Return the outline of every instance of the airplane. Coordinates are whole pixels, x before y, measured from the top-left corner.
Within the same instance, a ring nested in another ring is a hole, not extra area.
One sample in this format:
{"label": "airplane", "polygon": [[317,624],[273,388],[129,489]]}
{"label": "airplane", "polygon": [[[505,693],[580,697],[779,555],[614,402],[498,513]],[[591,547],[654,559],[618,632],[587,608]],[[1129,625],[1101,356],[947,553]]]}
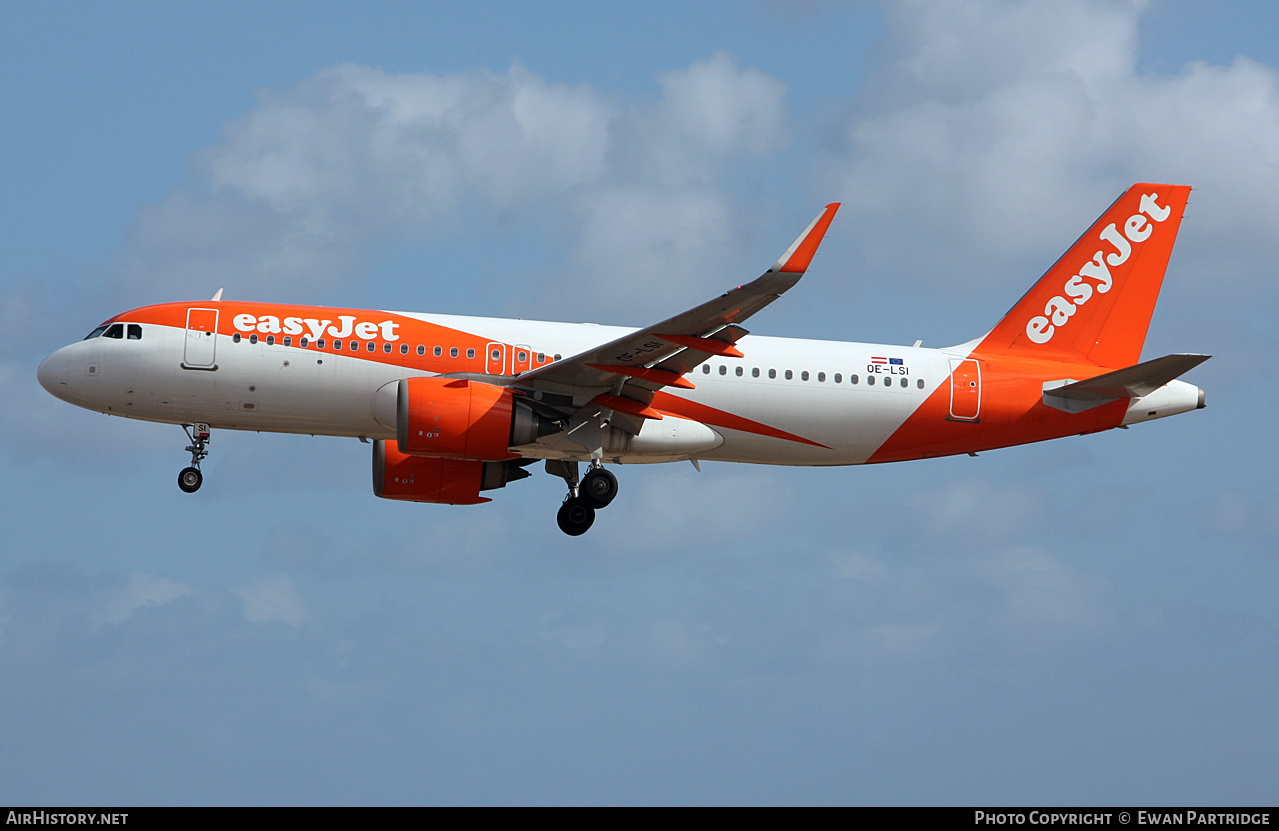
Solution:
{"label": "airplane", "polygon": [[372,444],[373,493],[385,499],[463,505],[490,502],[485,493],[531,475],[526,467],[539,461],[568,486],[556,520],[566,535],[582,535],[618,494],[618,480],[605,464],[714,461],[811,466],[874,464],[962,454],[1119,428],[1204,407],[1204,390],[1177,378],[1211,356],[1179,353],[1140,362],[1141,350],[1190,191],[1188,186],[1138,183],[1124,192],[987,334],[957,346],[936,348],[752,336],[741,324],[793,287],[806,272],[840,205],[830,203],[762,277],[642,330],[594,325],[222,300],[151,305],[118,314],[41,362],[37,378],[48,392],[75,405],[113,415],[183,426],[192,463],[178,474],[181,490],[198,491],[212,430],[225,429],[355,437]]}

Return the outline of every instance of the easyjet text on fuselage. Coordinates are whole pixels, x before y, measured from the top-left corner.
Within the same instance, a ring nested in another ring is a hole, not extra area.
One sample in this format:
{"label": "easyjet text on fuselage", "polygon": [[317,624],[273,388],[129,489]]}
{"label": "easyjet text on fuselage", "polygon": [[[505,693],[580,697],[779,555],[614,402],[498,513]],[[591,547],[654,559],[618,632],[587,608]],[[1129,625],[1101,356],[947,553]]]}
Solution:
{"label": "easyjet text on fuselage", "polygon": [[282,319],[274,315],[258,315],[243,313],[235,316],[233,322],[237,331],[248,333],[306,335],[314,340],[327,336],[333,338],[357,337],[366,340],[382,339],[388,341],[400,340],[396,330],[400,324],[388,319],[376,323],[369,321],[357,321],[356,315],[338,315],[336,324],[330,319],[303,318],[290,316]]}

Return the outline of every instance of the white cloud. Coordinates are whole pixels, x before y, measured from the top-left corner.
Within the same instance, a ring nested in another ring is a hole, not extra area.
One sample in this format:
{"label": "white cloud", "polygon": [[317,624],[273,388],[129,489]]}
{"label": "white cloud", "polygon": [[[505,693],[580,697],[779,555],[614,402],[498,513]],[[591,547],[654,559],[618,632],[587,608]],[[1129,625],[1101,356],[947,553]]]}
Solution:
{"label": "white cloud", "polygon": [[657,666],[671,668],[698,666],[705,665],[721,641],[714,636],[708,624],[694,624],[682,619],[663,618],[653,620],[646,631],[639,634],[645,643],[648,656]]}
{"label": "white cloud", "polygon": [[946,648],[947,631],[934,620],[912,620],[903,622],[895,621],[872,622],[854,625],[844,629],[822,633],[812,649],[814,658],[822,663],[839,664],[869,661],[874,662],[908,660],[933,657]]}
{"label": "white cloud", "polygon": [[191,588],[177,581],[147,573],[135,573],[129,577],[127,584],[122,588],[110,591],[107,596],[90,615],[89,624],[93,629],[122,623],[143,607],[164,605],[194,592]]}
{"label": "white cloud", "polygon": [[836,576],[841,579],[873,584],[883,581],[887,573],[883,562],[876,559],[857,552],[838,552],[829,556],[835,571]]}
{"label": "white cloud", "polygon": [[234,589],[235,594],[241,598],[245,618],[253,624],[266,624],[275,620],[294,627],[300,626],[311,617],[306,601],[288,575],[267,575],[250,585]]}
{"label": "white cloud", "polygon": [[1026,256],[1047,267],[1043,252],[1061,251],[1125,186],[1138,181],[1169,181],[1196,186],[1189,215],[1224,247],[1248,250],[1256,263],[1274,257],[1276,244],[1269,228],[1270,205],[1279,181],[1279,73],[1244,57],[1227,66],[1189,65],[1177,76],[1155,76],[1136,69],[1141,4],[948,2],[898,4],[889,9],[890,50],[898,56],[876,80],[845,128],[846,146],[828,170],[842,181],[850,213],[875,230],[867,236],[873,258],[901,266],[915,264],[954,286],[965,280],[990,281],[1007,270],[993,267],[985,255]]}
{"label": "white cloud", "polygon": [[1001,592],[1005,632],[1011,639],[1036,641],[1043,637],[1062,638],[1094,633],[1113,621],[1113,616],[1105,606],[1104,595],[1110,588],[1103,580],[1079,571],[1043,550],[1025,545],[993,551],[968,561],[966,567],[981,580]]}
{"label": "white cloud", "polygon": [[573,653],[584,658],[592,658],[598,655],[608,639],[608,628],[602,620],[596,619],[581,621],[559,610],[545,613],[540,618],[537,633],[542,641],[558,644]]}
{"label": "white cloud", "polygon": [[665,188],[678,187],[689,182],[709,182],[715,179],[729,160],[767,154],[780,148],[787,139],[789,114],[784,102],[787,86],[779,80],[753,69],[740,70],[731,55],[721,52],[681,69],[660,75],[661,97],[653,106],[630,112],[614,136],[630,161],[615,172]]}
{"label": "white cloud", "polygon": [[[510,534],[503,515],[484,505],[463,507],[453,506],[429,506],[413,505],[404,507],[422,511],[430,511],[435,521],[405,542],[394,556],[393,566],[398,569],[417,571],[475,572],[492,569],[497,553],[507,549],[510,544]],[[500,492],[483,494],[490,497],[498,496]]]}
{"label": "white cloud", "polygon": [[127,277],[136,287],[205,292],[224,285],[251,286],[261,294],[332,285],[356,272],[361,259],[398,238],[428,242],[457,231],[460,217],[544,228],[552,217],[567,218],[570,231],[561,260],[573,266],[550,275],[602,304],[635,297],[636,279],[649,292],[720,271],[738,241],[728,202],[718,186],[733,160],[769,153],[786,142],[785,84],[758,71],[739,68],[731,57],[721,53],[659,76],[660,96],[626,105],[588,85],[555,84],[517,65],[505,72],[394,74],[351,63],[323,71],[292,89],[266,91],[255,109],[227,125],[222,142],[198,155],[191,182],[140,212],[128,235]]}
{"label": "white cloud", "polygon": [[1003,486],[980,479],[973,478],[946,482],[939,486],[920,489],[915,496],[916,514],[927,522],[927,527],[942,540],[946,549],[961,544],[990,540],[1004,540],[1040,523],[1046,511],[1042,496],[1034,486]]}
{"label": "white cloud", "polygon": [[392,75],[369,67],[347,64],[320,73],[291,92],[264,94],[260,107],[227,127],[225,141],[204,155],[200,166],[214,189],[234,191],[318,227],[340,219],[384,219],[403,224],[427,220],[478,194],[500,208],[532,198],[544,190],[560,190],[601,177],[612,105],[589,86],[554,85],[517,66],[502,74],[483,71],[446,77],[427,73]]}
{"label": "white cloud", "polygon": [[[635,304],[637,291],[647,298],[684,294],[680,286],[695,278],[719,272],[736,244],[731,207],[721,193],[706,188],[686,188],[672,192],[639,187],[602,190],[586,199],[580,241],[572,257],[581,280],[562,287],[564,293],[590,296],[600,307],[616,309],[619,316],[628,317]],[[679,312],[679,307],[668,301],[664,305],[667,313]],[[708,298],[689,295],[684,302],[694,303]],[[648,321],[642,319],[618,321],[641,325]]]}
{"label": "white cloud", "polygon": [[713,540],[731,539],[778,526],[779,517],[787,515],[789,494],[767,475],[760,475],[740,466],[704,465],[700,474],[686,464],[654,471],[642,479],[635,493],[625,495],[632,502],[623,527],[597,524],[595,533],[615,528],[622,536],[613,543],[645,553],[649,557],[660,551],[686,552]]}

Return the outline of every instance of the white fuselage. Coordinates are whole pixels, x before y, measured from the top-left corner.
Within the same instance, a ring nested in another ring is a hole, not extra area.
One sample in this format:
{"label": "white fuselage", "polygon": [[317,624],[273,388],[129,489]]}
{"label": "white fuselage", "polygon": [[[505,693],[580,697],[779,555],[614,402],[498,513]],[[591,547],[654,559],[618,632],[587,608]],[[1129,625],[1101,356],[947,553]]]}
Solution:
{"label": "white fuselage", "polygon": [[[679,392],[681,398],[808,440],[803,442],[720,425],[710,428],[673,417],[650,421],[633,441],[618,433],[607,456],[623,462],[664,461],[681,458],[780,464],[835,465],[863,463],[950,374],[950,360],[966,357],[963,351],[750,336],[739,343],[745,359],[713,358],[689,376],[697,388]],[[147,323],[139,340],[95,338],[71,344],[50,356],[40,369],[40,380],[53,394],[85,408],[131,418],[177,424],[204,422],[213,428],[394,439],[395,425],[379,415],[379,392],[407,376],[433,374],[413,367],[371,361],[349,354],[212,335],[212,369],[185,369],[186,329]],[[620,327],[471,317],[397,313],[449,329],[473,332],[503,343],[534,344],[548,354],[571,356],[634,330]],[[555,435],[517,449],[522,456],[541,458],[588,458],[581,448]],[[476,355],[470,368],[463,356],[456,370],[483,372],[483,355]]]}

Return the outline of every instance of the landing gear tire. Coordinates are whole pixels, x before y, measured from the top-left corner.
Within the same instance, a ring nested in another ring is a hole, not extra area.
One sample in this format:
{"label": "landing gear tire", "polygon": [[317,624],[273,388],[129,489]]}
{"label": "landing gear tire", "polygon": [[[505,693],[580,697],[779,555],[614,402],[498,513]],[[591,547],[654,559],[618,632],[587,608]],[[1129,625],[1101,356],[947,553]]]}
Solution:
{"label": "landing gear tire", "polygon": [[178,477],[178,485],[181,490],[186,493],[195,493],[201,486],[203,477],[201,471],[193,467],[189,467],[182,470]]}
{"label": "landing gear tire", "polygon": [[578,536],[588,531],[595,519],[595,509],[580,497],[574,497],[566,500],[557,513],[557,522],[561,530],[566,534],[572,536]]}
{"label": "landing gear tire", "polygon": [[579,491],[579,498],[583,499],[592,507],[596,509],[606,508],[618,494],[618,483],[616,477],[603,467],[597,467],[590,470],[582,479]]}

